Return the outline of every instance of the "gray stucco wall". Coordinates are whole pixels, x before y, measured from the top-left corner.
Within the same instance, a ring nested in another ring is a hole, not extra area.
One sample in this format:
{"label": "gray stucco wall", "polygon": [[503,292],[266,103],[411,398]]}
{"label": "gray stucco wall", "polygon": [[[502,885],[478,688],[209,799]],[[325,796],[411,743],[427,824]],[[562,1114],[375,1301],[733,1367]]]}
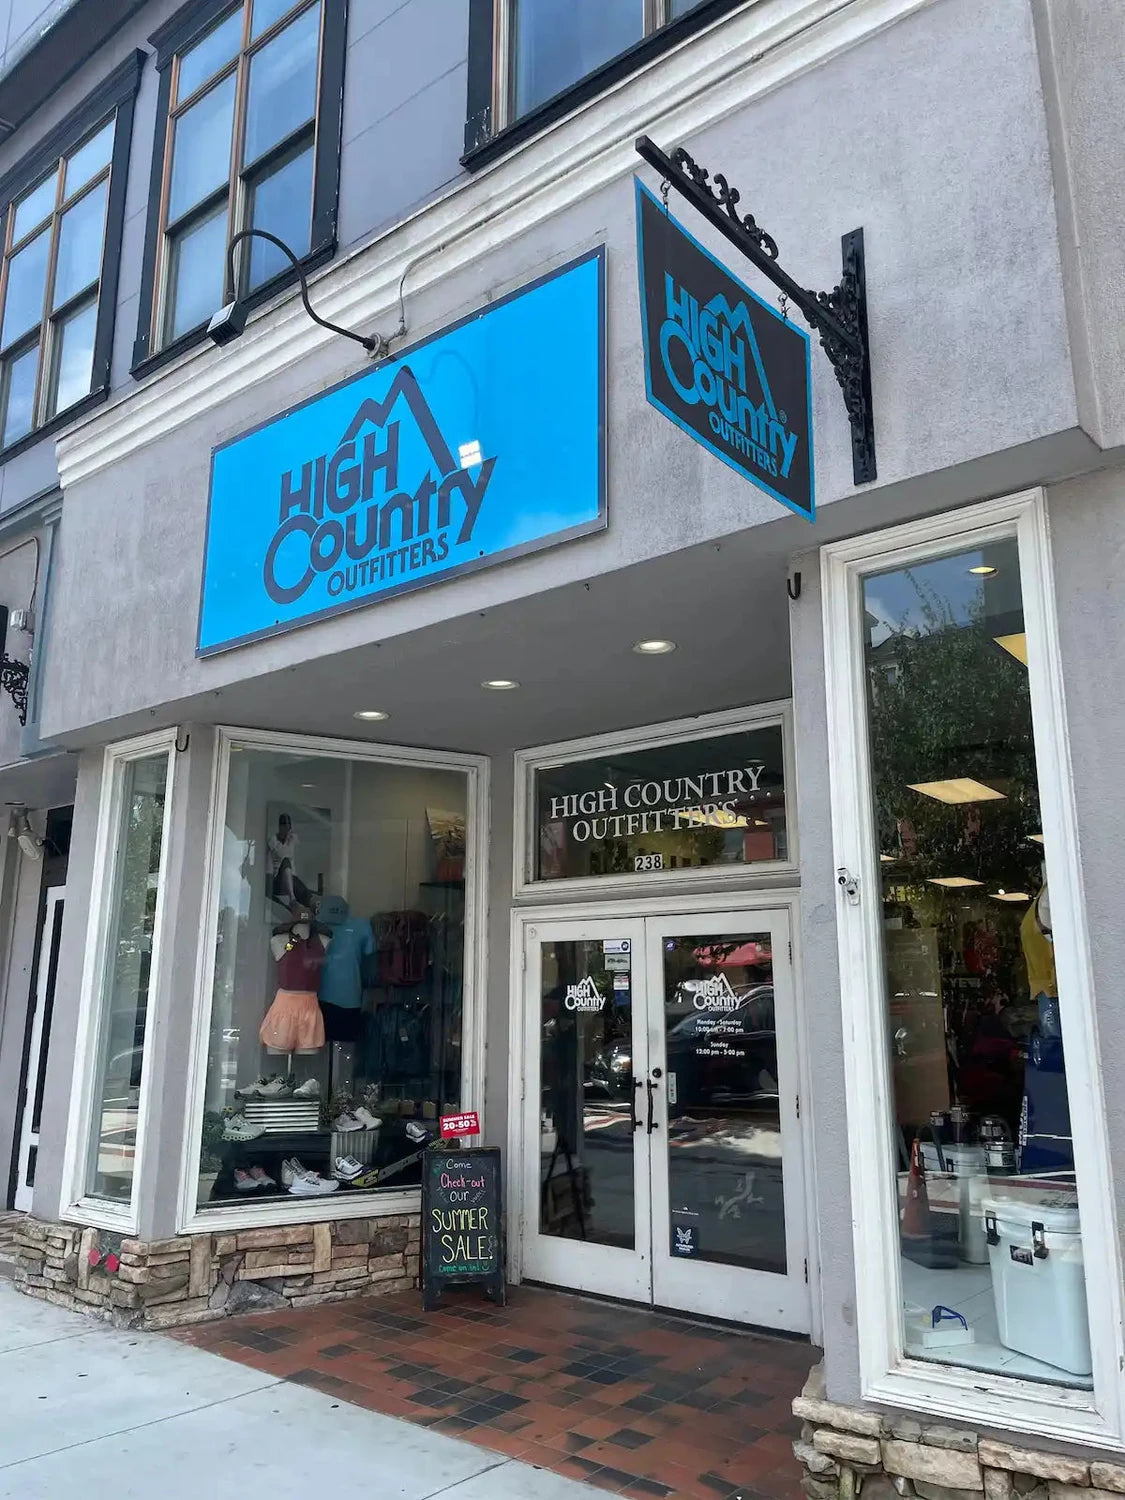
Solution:
{"label": "gray stucco wall", "polygon": [[[881,492],[892,493],[922,474],[947,473],[972,486],[965,467],[987,455],[1073,432],[1077,419],[1060,275],[1044,112],[1030,15],[1023,0],[999,0],[984,18],[970,0],[944,0],[738,113],[690,143],[704,161],[736,165],[784,158],[787,171],[756,183],[755,207],[810,284],[830,286],[839,275],[838,233],[862,223],[867,235]],[[64,734],[434,623],[769,522],[779,515],[774,503],[681,434],[645,402],[637,299],[632,180],[627,176],[407,305],[411,336],[421,335],[600,241],[608,242],[610,529],[586,541],[393,600],[203,662],[193,659],[210,447],[361,365],[342,341],[230,403],[72,488],[64,512],[57,640],[84,642],[82,653],[58,650],[49,666],[43,732]],[[848,429],[833,373],[817,351],[814,362],[819,501],[824,508],[853,492]],[[797,541],[800,522],[768,528],[780,556]],[[111,618],[101,607],[107,594],[116,601]],[[911,131],[891,128],[909,114]],[[185,712],[209,713],[205,699]]]}
{"label": "gray stucco wall", "polygon": [[[37,569],[37,540],[35,536],[24,536],[16,540],[0,541],[0,604],[12,610],[33,608]],[[15,707],[10,697],[0,694],[0,768],[18,760],[20,756],[21,728]],[[28,662],[32,643],[32,635],[14,630],[9,622],[4,653],[15,660]]]}

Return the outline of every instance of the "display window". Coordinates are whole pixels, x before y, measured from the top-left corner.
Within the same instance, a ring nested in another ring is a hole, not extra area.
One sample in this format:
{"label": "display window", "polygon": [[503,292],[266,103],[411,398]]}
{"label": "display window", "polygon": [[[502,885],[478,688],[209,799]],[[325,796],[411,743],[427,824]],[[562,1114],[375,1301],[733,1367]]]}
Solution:
{"label": "display window", "polygon": [[955,1381],[996,1400],[993,1417],[1033,1427],[1037,1402],[1060,1431],[1073,1414],[1101,1412],[1098,1371],[1109,1372],[1116,1355],[1090,1312],[1102,1305],[1115,1252],[1077,858],[1068,802],[1061,677],[1054,652],[1043,502],[1028,497],[971,512],[992,524],[919,523],[896,548],[896,532],[826,548],[825,614],[850,1138],[881,1142],[879,1151],[853,1151],[859,1295],[866,1395],[926,1392],[960,1412]]}
{"label": "display window", "polygon": [[917,1358],[1001,1371],[1045,1382],[1090,1386],[1092,1370],[1080,1210],[1070,1118],[1065,1040],[1071,1022],[1057,976],[1027,668],[1027,644],[1016,539],[1004,540],[865,577],[862,584],[872,781],[881,877],[882,921],[899,1211],[904,1350]]}
{"label": "display window", "polygon": [[687,732],[672,724],[587,742],[592,753],[577,755],[574,743],[556,756],[550,747],[518,756],[526,781],[531,815],[524,830],[526,889],[548,882],[652,883],[694,875],[727,876],[784,869],[793,865],[791,809],[787,801],[788,720],[783,708],[769,705],[737,715],[724,714],[693,721]]}
{"label": "display window", "polygon": [[418,1185],[424,1148],[438,1135],[440,1116],[461,1109],[466,937],[466,867],[470,776],[444,764],[397,763],[285,745],[225,742],[225,800],[214,854],[214,969],[203,1075],[195,1208],[270,1201],[368,1196]]}

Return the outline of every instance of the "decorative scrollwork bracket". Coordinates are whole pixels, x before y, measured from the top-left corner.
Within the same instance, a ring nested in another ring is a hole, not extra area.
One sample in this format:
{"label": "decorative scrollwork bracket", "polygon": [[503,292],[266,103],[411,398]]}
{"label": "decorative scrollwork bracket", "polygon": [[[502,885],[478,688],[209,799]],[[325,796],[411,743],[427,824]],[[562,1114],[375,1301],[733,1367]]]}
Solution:
{"label": "decorative scrollwork bracket", "polygon": [[829,292],[814,292],[802,287],[778,265],[778,243],[758,225],[752,214],[738,212],[741,196],[722,174],[711,174],[680,147],[667,156],[645,135],[635,141],[635,151],[763,273],[796,306],[816,333],[840,384],[851,429],[854,483],[869,484],[877,478],[868,331],[863,230],[858,228],[842,236],[842,273],[840,282]]}
{"label": "decorative scrollwork bracket", "polygon": [[27,663],[15,660],[4,654],[0,659],[0,689],[11,697],[21,726],[26,726],[28,699],[29,667]]}

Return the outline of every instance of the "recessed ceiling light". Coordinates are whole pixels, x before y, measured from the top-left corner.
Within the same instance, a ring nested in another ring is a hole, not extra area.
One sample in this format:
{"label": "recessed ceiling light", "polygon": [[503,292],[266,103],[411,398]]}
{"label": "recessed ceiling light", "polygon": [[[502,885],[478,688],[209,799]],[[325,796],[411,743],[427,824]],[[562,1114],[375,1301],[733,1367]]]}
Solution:
{"label": "recessed ceiling light", "polygon": [[928,883],[947,888],[957,888],[978,887],[982,885],[981,881],[970,878],[958,876],[934,877],[928,879]]}
{"label": "recessed ceiling light", "polygon": [[881,863],[895,863],[895,857],[889,854],[881,853],[879,857]]}
{"label": "recessed ceiling light", "polygon": [[983,564],[975,566],[969,568],[969,573],[973,575],[984,577],[991,577],[996,575],[997,570],[994,566]]}
{"label": "recessed ceiling light", "polygon": [[1029,840],[1039,843],[1040,845],[1044,844],[1044,836],[1040,833],[1029,835]]}
{"label": "recessed ceiling light", "polygon": [[367,722],[377,722],[386,720],[389,716],[388,713],[379,710],[369,709],[354,712],[354,717],[359,720]]}
{"label": "recessed ceiling light", "polygon": [[923,795],[947,804],[962,804],[993,800],[1004,800],[1004,794],[971,778],[953,778],[944,780],[913,784],[908,784],[911,789]]}
{"label": "recessed ceiling light", "polygon": [[1001,889],[995,892],[990,893],[993,898],[1007,902],[1020,903],[1028,903],[1031,899],[1029,893],[1021,891],[1008,891]]}
{"label": "recessed ceiling light", "polygon": [[517,680],[507,679],[490,679],[482,681],[481,686],[486,689],[496,691],[509,691],[519,688],[520,684]]}
{"label": "recessed ceiling light", "polygon": [[315,789],[315,783],[301,783],[301,789]]}
{"label": "recessed ceiling light", "polygon": [[1017,632],[993,638],[996,643],[1026,667],[1028,664],[1026,632]]}
{"label": "recessed ceiling light", "polygon": [[676,649],[676,643],[666,639],[647,639],[636,642],[632,649],[636,654],[647,655],[653,655],[668,654]]}

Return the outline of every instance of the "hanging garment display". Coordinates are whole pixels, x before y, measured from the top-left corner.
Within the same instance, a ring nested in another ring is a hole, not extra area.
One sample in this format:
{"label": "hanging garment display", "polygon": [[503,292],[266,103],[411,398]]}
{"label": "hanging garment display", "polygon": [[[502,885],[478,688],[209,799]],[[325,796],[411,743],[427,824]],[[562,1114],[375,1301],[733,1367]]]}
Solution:
{"label": "hanging garment display", "polygon": [[259,1038],[272,1053],[315,1052],[325,1045],[324,1019],[320,1008],[317,991],[329,939],[323,934],[312,935],[308,923],[297,923],[271,937],[271,949],[277,962],[278,987],[275,998],[260,1027]]}

